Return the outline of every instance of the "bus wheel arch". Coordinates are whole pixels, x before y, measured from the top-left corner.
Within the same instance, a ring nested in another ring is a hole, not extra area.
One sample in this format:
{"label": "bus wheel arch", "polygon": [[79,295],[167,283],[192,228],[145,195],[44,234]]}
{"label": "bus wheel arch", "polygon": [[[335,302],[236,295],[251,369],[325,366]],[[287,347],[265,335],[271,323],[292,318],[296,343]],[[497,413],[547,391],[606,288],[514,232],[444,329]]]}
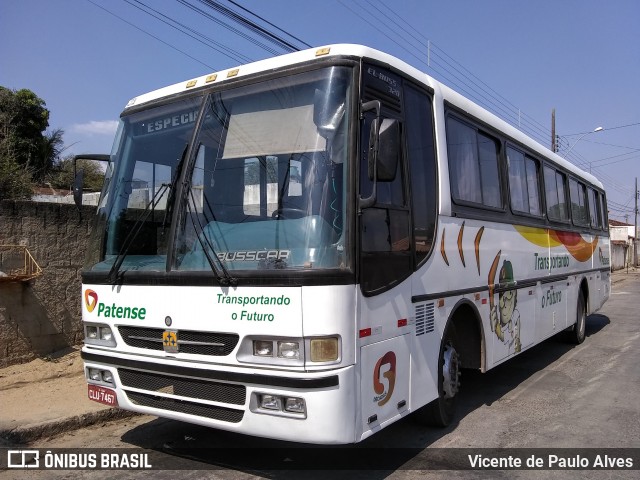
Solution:
{"label": "bus wheel arch", "polygon": [[461,368],[484,368],[484,345],[479,314],[473,303],[463,300],[454,307],[445,327],[440,347],[437,366],[438,398],[426,405],[415,413],[420,422],[430,425],[444,427],[450,424],[454,417],[460,386]]}
{"label": "bus wheel arch", "polygon": [[462,368],[477,369],[484,372],[486,365],[485,360],[486,354],[484,330],[481,321],[481,317],[475,305],[468,300],[464,299],[456,304],[452,310],[444,332],[451,325],[455,326],[456,342],[461,359],[461,364]]}

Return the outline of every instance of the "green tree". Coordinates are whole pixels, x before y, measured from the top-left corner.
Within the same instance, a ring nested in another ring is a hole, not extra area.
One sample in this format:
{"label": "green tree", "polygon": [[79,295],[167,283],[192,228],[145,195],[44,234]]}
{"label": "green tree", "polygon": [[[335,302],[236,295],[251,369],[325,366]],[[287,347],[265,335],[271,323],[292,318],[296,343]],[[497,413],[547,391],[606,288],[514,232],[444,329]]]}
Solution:
{"label": "green tree", "polygon": [[0,198],[30,198],[32,182],[43,182],[59,160],[61,153],[65,150],[63,140],[64,130],[56,129],[48,133],[44,133],[49,125],[49,111],[46,107],[46,103],[33,92],[27,89],[13,90],[0,86]]}
{"label": "green tree", "polygon": [[0,200],[7,199],[26,199],[30,198],[32,193],[31,182],[32,171],[25,165],[21,165],[17,162],[10,143],[7,138],[0,138]]}
{"label": "green tree", "polygon": [[15,158],[18,163],[26,165],[32,164],[41,147],[44,132],[48,126],[49,112],[44,101],[29,89],[11,90],[0,86],[0,140],[8,139]]}
{"label": "green tree", "polygon": [[61,129],[56,129],[43,135],[38,147],[36,154],[32,157],[31,161],[34,171],[34,180],[37,182],[42,182],[53,168],[55,164],[59,161],[60,156],[65,149],[63,139],[64,131]]}

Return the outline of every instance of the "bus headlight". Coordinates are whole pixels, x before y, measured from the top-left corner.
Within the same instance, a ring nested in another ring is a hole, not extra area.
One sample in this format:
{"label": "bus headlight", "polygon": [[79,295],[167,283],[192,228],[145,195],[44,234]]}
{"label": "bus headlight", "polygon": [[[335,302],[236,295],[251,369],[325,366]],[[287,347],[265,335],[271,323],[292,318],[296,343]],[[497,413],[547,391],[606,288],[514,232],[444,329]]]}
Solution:
{"label": "bus headlight", "polygon": [[111,327],[105,324],[98,324],[95,323],[91,324],[85,324],[85,344],[115,347],[116,343]]}
{"label": "bus headlight", "polygon": [[273,355],[273,341],[258,340],[254,340],[253,345],[253,352],[255,356],[272,357]]}
{"label": "bus headlight", "polygon": [[246,337],[243,341],[238,351],[237,357],[240,362],[252,363],[264,365],[304,366],[304,352],[305,344],[303,338],[290,338]]}
{"label": "bus headlight", "polygon": [[86,370],[86,375],[89,383],[101,384],[113,387],[115,384],[114,377],[111,371],[92,367],[88,367]]}
{"label": "bus headlight", "polygon": [[86,326],[85,329],[85,340],[88,339],[98,339],[98,327],[96,326]]}
{"label": "bus headlight", "polygon": [[290,418],[303,419],[307,418],[306,403],[304,398],[273,394],[253,392],[249,403],[249,407],[252,412]]}
{"label": "bus headlight", "polygon": [[300,358],[300,350],[298,342],[286,341],[277,341],[277,356],[282,358],[295,359]]}
{"label": "bus headlight", "polygon": [[303,337],[258,337],[248,336],[244,338],[238,350],[237,357],[238,361],[244,363],[251,363],[263,365],[301,366],[323,367],[340,363],[342,358],[341,351],[341,338],[337,335],[331,336]]}
{"label": "bus headlight", "polygon": [[102,371],[102,381],[107,382],[105,383],[113,384],[114,382],[113,375],[110,371],[106,370]]}
{"label": "bus headlight", "polygon": [[310,344],[310,360],[313,362],[329,362],[336,361],[339,356],[339,343],[337,337],[327,337],[325,338],[319,338],[311,339]]}
{"label": "bus headlight", "polygon": [[264,394],[260,396],[260,408],[271,410],[281,410],[281,399],[277,396]]}
{"label": "bus headlight", "polygon": [[286,412],[305,414],[306,412],[306,408],[304,399],[295,397],[285,397],[285,404],[284,408]]}
{"label": "bus headlight", "polygon": [[110,328],[111,327],[100,327],[100,339],[105,341],[110,342],[113,340],[113,334]]}

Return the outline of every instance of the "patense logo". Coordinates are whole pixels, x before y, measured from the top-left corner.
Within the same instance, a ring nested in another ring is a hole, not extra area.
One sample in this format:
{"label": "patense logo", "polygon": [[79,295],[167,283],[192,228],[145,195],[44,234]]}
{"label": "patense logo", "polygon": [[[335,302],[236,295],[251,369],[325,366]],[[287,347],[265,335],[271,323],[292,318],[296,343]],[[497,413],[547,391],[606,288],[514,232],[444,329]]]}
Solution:
{"label": "patense logo", "polygon": [[98,296],[96,292],[90,289],[86,289],[84,294],[84,298],[86,307],[89,313],[93,312],[98,302]]}

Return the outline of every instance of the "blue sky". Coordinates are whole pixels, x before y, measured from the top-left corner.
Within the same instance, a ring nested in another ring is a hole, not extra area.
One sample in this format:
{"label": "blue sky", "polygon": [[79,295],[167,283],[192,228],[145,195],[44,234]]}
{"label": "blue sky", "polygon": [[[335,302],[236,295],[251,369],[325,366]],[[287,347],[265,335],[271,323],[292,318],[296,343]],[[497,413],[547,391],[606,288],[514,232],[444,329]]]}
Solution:
{"label": "blue sky", "polygon": [[[495,110],[546,145],[550,145],[550,111],[555,107],[557,133],[564,137],[561,145],[566,152],[582,134],[601,126],[605,130],[582,137],[570,151],[569,158],[602,179],[607,189],[611,218],[633,222],[634,180],[640,173],[640,2],[636,0],[545,0],[527,1],[499,0],[397,0],[391,3],[378,0],[236,0],[237,2],[313,46],[331,43],[360,43],[391,53]],[[157,88],[244,63],[237,58],[230,58],[170,27],[138,9],[136,0],[0,0],[0,85],[13,89],[28,88],[44,99],[51,112],[49,128],[63,128],[69,153],[108,153],[119,115],[130,98]],[[213,14],[198,0],[139,0],[165,15],[255,61],[271,54],[185,6],[187,2]],[[427,40],[431,45],[431,64],[427,65]]]}

